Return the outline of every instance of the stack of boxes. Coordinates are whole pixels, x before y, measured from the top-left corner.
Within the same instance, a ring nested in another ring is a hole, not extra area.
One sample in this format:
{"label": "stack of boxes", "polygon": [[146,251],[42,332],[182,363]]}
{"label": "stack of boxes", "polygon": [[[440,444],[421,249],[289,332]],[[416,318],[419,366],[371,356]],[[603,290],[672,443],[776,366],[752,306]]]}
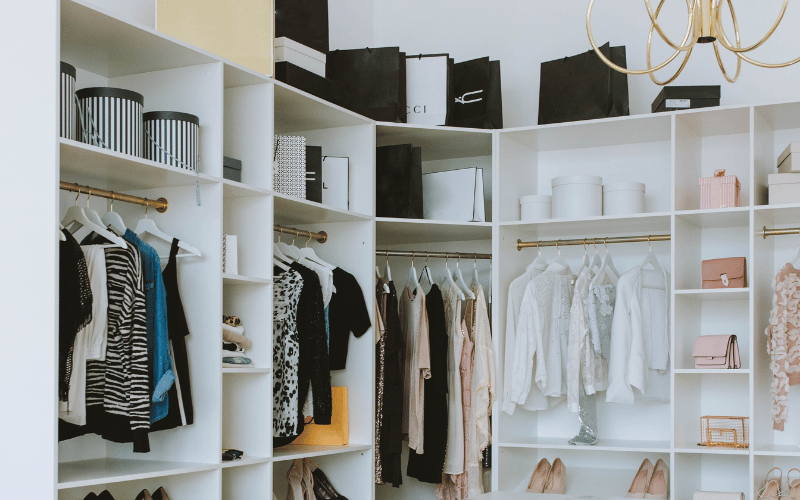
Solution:
{"label": "stack of boxes", "polygon": [[768,175],[769,189],[769,205],[791,204],[800,202],[800,142],[792,142],[777,159],[778,173]]}

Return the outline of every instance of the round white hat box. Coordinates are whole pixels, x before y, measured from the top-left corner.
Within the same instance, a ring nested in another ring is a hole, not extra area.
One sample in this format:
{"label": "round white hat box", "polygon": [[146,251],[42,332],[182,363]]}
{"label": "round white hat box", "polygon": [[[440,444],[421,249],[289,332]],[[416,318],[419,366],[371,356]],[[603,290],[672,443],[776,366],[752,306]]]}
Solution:
{"label": "round white hat box", "polygon": [[603,199],[602,178],[598,176],[584,175],[571,175],[553,178],[551,182],[552,186],[552,217],[556,219],[601,216],[603,212]]}
{"label": "round white hat box", "polygon": [[603,215],[618,215],[635,214],[644,212],[645,206],[645,184],[636,182],[621,182],[607,184],[603,186]]}
{"label": "round white hat box", "polygon": [[521,215],[520,220],[524,222],[534,222],[551,218],[552,200],[552,196],[548,195],[529,195],[520,198],[520,209]]}

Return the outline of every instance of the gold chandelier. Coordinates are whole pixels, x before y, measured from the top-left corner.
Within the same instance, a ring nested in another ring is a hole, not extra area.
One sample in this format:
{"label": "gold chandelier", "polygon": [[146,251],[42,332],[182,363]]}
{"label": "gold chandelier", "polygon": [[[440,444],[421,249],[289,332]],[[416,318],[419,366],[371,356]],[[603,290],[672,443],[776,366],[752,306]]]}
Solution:
{"label": "gold chandelier", "polygon": [[[647,59],[647,70],[631,70],[615,64],[601,53],[593,37],[591,26],[591,17],[594,0],[590,0],[586,20],[588,38],[595,52],[608,66],[620,72],[635,75],[649,74],[653,82],[659,85],[666,85],[674,81],[682,72],[696,44],[712,43],[719,66],[725,78],[732,83],[736,82],[740,74],[742,60],[762,68],[783,68],[800,62],[800,57],[785,63],[773,64],[756,61],[745,54],[759,47],[769,39],[781,22],[788,5],[788,0],[784,0],[779,16],[765,37],[749,47],[741,47],[739,27],[732,2],[732,0],[686,0],[689,17],[686,33],[680,45],[674,44],[664,33],[658,23],[658,16],[666,0],[660,0],[657,9],[653,11],[650,0],[644,0],[651,22],[647,44],[646,61]],[[654,31],[657,31],[666,44],[676,51],[662,63],[654,67],[651,63],[651,48]],[[670,78],[661,82],[655,77],[654,72],[666,66],[678,57],[684,51],[684,59],[676,73]],[[737,55],[737,65],[735,77],[731,78],[724,67],[720,56],[719,45]],[[721,21],[723,5],[727,1],[733,23],[736,46],[731,43],[725,31]]]}

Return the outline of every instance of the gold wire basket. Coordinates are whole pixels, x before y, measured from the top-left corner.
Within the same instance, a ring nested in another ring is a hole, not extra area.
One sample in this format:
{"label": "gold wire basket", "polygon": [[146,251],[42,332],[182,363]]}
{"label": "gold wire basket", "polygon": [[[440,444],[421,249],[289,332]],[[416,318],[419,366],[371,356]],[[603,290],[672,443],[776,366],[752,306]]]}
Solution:
{"label": "gold wire basket", "polygon": [[701,419],[701,446],[713,446],[739,448],[749,448],[749,417],[713,416],[703,416]]}

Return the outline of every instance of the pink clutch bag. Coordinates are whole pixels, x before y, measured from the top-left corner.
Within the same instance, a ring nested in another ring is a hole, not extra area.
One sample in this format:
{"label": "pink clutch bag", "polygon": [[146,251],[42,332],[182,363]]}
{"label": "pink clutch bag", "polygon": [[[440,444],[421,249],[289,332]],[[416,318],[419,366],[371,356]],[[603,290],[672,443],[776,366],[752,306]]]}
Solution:
{"label": "pink clutch bag", "polygon": [[692,353],[695,360],[695,369],[739,369],[741,366],[737,337],[734,335],[710,335],[708,336],[700,336],[695,339]]}
{"label": "pink clutch bag", "polygon": [[743,288],[747,287],[747,280],[746,261],[745,257],[733,257],[729,258],[706,260],[702,262],[702,289]]}

